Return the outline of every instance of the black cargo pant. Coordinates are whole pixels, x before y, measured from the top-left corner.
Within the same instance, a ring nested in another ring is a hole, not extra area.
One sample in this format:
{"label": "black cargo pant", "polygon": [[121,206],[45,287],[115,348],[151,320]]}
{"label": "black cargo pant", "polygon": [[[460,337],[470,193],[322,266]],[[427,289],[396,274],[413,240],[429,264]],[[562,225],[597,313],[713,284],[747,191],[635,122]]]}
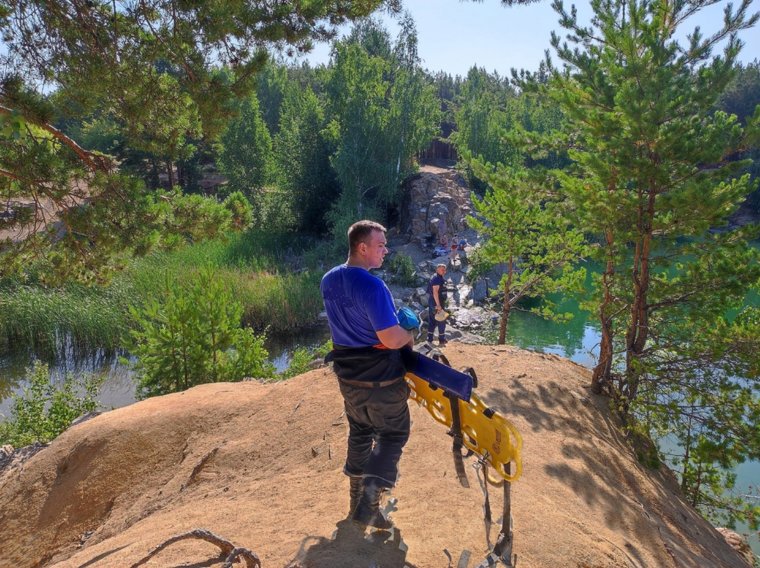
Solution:
{"label": "black cargo pant", "polygon": [[343,396],[349,425],[348,448],[344,471],[349,476],[375,477],[381,487],[394,487],[398,474],[398,463],[410,432],[410,415],[407,402],[410,391],[406,381],[402,378],[390,386],[369,388],[354,386],[339,380],[340,389]]}

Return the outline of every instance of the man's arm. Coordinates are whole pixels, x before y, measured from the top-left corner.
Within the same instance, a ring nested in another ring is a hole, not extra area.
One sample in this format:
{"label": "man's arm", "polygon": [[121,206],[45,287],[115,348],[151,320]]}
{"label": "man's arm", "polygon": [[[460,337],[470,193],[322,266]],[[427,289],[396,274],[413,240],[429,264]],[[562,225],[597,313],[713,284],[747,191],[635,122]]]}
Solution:
{"label": "man's arm", "polygon": [[396,325],[389,328],[376,332],[379,339],[384,346],[391,349],[398,349],[407,345],[413,348],[414,344],[414,338],[411,332],[404,329],[398,325]]}
{"label": "man's arm", "polygon": [[435,285],[433,286],[432,287],[432,291],[436,308],[436,311],[442,309],[442,305],[440,301],[439,294],[440,285]]}

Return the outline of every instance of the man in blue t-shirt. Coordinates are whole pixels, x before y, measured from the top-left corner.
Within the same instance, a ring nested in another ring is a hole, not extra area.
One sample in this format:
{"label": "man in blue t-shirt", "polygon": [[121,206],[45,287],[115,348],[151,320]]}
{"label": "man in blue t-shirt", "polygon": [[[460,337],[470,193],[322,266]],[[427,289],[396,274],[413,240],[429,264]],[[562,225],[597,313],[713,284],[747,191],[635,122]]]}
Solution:
{"label": "man in blue t-shirt", "polygon": [[412,333],[400,327],[392,297],[384,281],[370,274],[369,269],[380,267],[387,252],[386,229],[378,223],[365,220],[354,224],[348,229],[349,253],[347,262],[332,269],[324,275],[320,285],[334,347],[330,355],[343,397],[349,428],[347,456],[343,472],[350,477],[351,518],[364,525],[385,528],[392,526],[379,510],[381,492],[395,485],[398,473],[398,464],[403,448],[409,437],[410,419],[407,403],[409,388],[404,379],[405,372],[399,349],[414,344]]}

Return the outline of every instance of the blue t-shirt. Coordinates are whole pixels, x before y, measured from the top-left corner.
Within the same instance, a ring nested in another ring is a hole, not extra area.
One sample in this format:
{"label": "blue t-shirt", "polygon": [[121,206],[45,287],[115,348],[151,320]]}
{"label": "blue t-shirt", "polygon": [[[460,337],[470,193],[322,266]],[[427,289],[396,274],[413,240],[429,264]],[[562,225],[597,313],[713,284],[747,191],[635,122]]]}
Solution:
{"label": "blue t-shirt", "polygon": [[348,266],[344,264],[332,269],[323,276],[320,287],[323,298],[333,342],[338,345],[349,347],[363,347],[375,345],[380,342],[376,332],[398,325],[398,321],[391,294],[385,283],[362,268]]}

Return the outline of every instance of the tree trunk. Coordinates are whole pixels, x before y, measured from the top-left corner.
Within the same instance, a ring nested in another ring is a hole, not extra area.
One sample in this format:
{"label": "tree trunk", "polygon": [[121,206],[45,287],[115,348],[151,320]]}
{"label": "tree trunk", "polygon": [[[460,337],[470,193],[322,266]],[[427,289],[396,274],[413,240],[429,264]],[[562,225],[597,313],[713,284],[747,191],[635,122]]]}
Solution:
{"label": "tree trunk", "polygon": [[613,321],[610,313],[613,303],[611,288],[615,271],[612,248],[614,238],[612,232],[608,229],[605,236],[609,253],[605,269],[602,276],[603,300],[599,308],[599,314],[601,330],[600,351],[599,360],[593,371],[592,380],[592,392],[599,394],[603,391],[603,386],[611,381],[613,353]]}
{"label": "tree trunk", "polygon": [[503,346],[506,342],[506,337],[511,306],[510,301],[511,285],[513,277],[514,266],[513,259],[510,257],[507,276],[504,285],[504,294],[498,344]]}
{"label": "tree trunk", "polygon": [[186,174],[185,169],[179,160],[177,163],[177,183],[182,189],[186,189]]}
{"label": "tree trunk", "polygon": [[24,120],[46,131],[76,154],[80,161],[86,165],[92,171],[109,171],[113,166],[110,159],[104,155],[96,154],[86,150],[71,138],[53,126],[29,113],[24,114],[24,112],[17,109],[12,109],[0,104],[0,116],[12,116],[18,112],[22,116]]}
{"label": "tree trunk", "polygon": [[170,190],[174,187],[175,183],[174,177],[173,164],[171,160],[167,158],[167,170],[168,174],[169,188]]}
{"label": "tree trunk", "polygon": [[684,445],[685,454],[684,452],[682,472],[681,488],[684,493],[688,492],[687,472],[690,465],[691,442],[692,420],[689,417],[686,442]]}
{"label": "tree trunk", "polygon": [[159,165],[154,157],[150,157],[151,168],[150,175],[149,180],[150,178],[151,189],[156,189],[161,186],[160,182],[159,171]]}
{"label": "tree trunk", "polygon": [[635,399],[641,379],[641,371],[637,364],[643,353],[648,336],[648,292],[650,279],[649,262],[651,252],[652,230],[656,192],[651,186],[647,193],[647,206],[645,211],[640,209],[638,225],[639,237],[634,251],[632,280],[633,284],[633,299],[631,307],[631,315],[626,337],[626,358],[625,383],[622,394],[626,400],[626,410],[629,403]]}

